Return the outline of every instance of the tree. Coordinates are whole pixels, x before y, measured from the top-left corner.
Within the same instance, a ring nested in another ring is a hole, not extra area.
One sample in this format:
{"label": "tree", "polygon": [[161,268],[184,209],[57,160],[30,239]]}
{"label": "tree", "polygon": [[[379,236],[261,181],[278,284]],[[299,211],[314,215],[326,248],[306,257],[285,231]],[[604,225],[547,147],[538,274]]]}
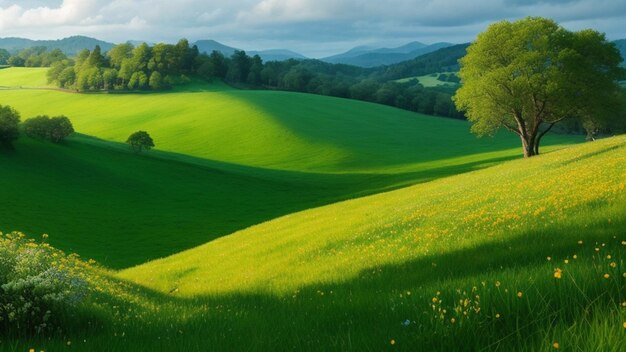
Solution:
{"label": "tree", "polygon": [[61,115],[61,116],[52,117],[49,121],[48,125],[47,138],[54,143],[59,143],[69,136],[74,132],[73,126],[70,120],[65,116]]}
{"label": "tree", "polygon": [[135,153],[140,153],[143,149],[148,150],[155,146],[153,140],[150,136],[146,131],[137,131],[129,136],[126,142]]}
{"label": "tree", "polygon": [[625,74],[619,66],[622,59],[616,47],[607,41],[604,35],[592,30],[573,32],[567,31],[552,20],[534,17],[529,17],[515,22],[501,21],[488,27],[467,50],[467,55],[460,60],[461,67],[459,75],[463,84],[454,97],[457,108],[466,112],[467,118],[473,123],[472,131],[479,135],[491,135],[502,127],[520,136],[525,157],[537,156],[542,137],[556,124],[565,119],[602,120],[618,112],[619,87],[616,80]]}
{"label": "tree", "polygon": [[13,149],[13,141],[19,137],[19,130],[18,128],[20,120],[20,116],[18,112],[9,106],[4,106],[0,105],[0,145],[8,149]]}
{"label": "tree", "polygon": [[47,139],[54,143],[59,143],[72,134],[74,131],[73,127],[70,121],[67,117],[62,115],[60,116],[49,118],[46,114],[25,120],[23,124],[24,133],[28,136],[32,138]]}

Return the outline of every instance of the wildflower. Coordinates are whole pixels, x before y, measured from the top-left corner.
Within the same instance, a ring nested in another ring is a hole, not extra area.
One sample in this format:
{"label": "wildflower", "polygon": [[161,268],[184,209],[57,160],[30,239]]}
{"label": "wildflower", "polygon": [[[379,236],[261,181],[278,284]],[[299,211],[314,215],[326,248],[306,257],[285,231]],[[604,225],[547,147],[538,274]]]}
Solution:
{"label": "wildflower", "polygon": [[500,318],[500,314],[498,313],[497,312],[495,316],[498,320]]}
{"label": "wildflower", "polygon": [[626,330],[626,321],[623,323],[623,326]]}
{"label": "wildflower", "polygon": [[68,340],[67,343],[68,347],[69,346],[71,345],[71,341]]}
{"label": "wildflower", "polygon": [[393,339],[391,339],[390,342],[391,345],[395,345],[396,341]]}
{"label": "wildflower", "polygon": [[556,268],[558,269],[555,269],[554,274],[554,278],[559,279],[563,278],[562,277],[562,270],[560,268]]}
{"label": "wildflower", "polygon": [[626,307],[626,302],[625,300],[622,304],[622,307]]}
{"label": "wildflower", "polygon": [[608,256],[605,258],[610,259],[612,258],[611,255],[606,255]]}
{"label": "wildflower", "polygon": [[621,243],[622,245],[626,245],[626,241],[622,241]]}
{"label": "wildflower", "polygon": [[615,268],[616,268],[617,264],[615,262],[611,262],[610,265],[610,267]]}
{"label": "wildflower", "polygon": [[495,284],[496,287],[499,287],[501,285],[500,281],[496,281]]}
{"label": "wildflower", "polygon": [[582,245],[584,243],[582,242],[584,241],[580,240],[579,239],[578,244]]}
{"label": "wildflower", "polygon": [[520,298],[522,298],[523,294],[521,291],[518,291],[517,293],[517,297]]}
{"label": "wildflower", "polygon": [[30,352],[35,352],[35,349],[34,348],[30,348],[29,351]]}
{"label": "wildflower", "polygon": [[559,343],[558,342],[554,342],[552,345],[553,348],[555,349],[559,349],[560,347]]}
{"label": "wildflower", "polygon": [[565,264],[569,264],[569,260],[565,259],[564,262]]}
{"label": "wildflower", "polygon": [[576,260],[577,259],[577,255],[573,255],[573,259]]}
{"label": "wildflower", "polygon": [[549,256],[546,258],[548,261],[551,261],[552,258]]}
{"label": "wildflower", "polygon": [[607,279],[611,276],[607,273],[606,273],[602,276],[606,279]]}
{"label": "wildflower", "polygon": [[452,324],[454,324],[456,320],[455,318],[451,318],[450,320]]}
{"label": "wildflower", "polygon": [[404,326],[409,326],[411,322],[410,321],[409,319],[406,319],[403,323]]}

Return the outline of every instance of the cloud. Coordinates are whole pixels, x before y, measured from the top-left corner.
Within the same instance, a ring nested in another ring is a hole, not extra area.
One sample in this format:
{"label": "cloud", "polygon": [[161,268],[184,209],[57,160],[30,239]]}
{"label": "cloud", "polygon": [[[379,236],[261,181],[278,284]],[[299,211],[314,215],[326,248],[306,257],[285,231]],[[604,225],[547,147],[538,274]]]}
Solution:
{"label": "cloud", "polygon": [[78,34],[90,35],[106,40],[117,42],[133,39],[173,42],[182,37],[190,39],[214,39],[241,48],[260,49],[272,47],[285,47],[316,56],[324,55],[325,51],[343,50],[355,45],[377,43],[392,45],[415,40],[430,42],[440,41],[459,42],[470,41],[491,22],[504,19],[515,19],[527,16],[551,17],[570,29],[594,28],[607,32],[609,38],[616,39],[626,37],[626,27],[619,23],[626,23],[626,1],[621,0],[406,0],[367,1],[357,0],[77,0],[0,0],[0,29],[4,36],[31,37],[35,39],[51,39]]}

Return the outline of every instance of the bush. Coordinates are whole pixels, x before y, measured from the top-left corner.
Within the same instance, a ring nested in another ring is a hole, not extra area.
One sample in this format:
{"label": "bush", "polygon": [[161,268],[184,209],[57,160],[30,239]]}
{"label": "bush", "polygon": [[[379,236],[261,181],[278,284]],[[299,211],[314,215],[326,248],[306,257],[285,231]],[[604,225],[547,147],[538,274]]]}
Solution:
{"label": "bush", "polygon": [[77,310],[88,294],[88,288],[84,268],[88,265],[78,259],[77,255],[66,255],[61,251],[53,248],[46,243],[38,243],[28,239],[22,233],[14,232],[10,234],[0,234],[0,330],[4,333],[40,333],[61,327]]}
{"label": "bush", "polygon": [[59,143],[74,132],[74,130],[70,120],[65,116],[59,116],[51,118],[44,115],[28,119],[23,124],[24,132],[28,137],[43,139],[47,139],[55,143]]}

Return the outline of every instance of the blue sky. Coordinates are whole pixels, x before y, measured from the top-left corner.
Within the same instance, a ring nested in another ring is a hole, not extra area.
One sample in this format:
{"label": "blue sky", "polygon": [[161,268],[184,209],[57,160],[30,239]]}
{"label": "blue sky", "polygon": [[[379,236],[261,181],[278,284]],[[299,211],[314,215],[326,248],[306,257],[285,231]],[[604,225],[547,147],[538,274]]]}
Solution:
{"label": "blue sky", "polygon": [[541,16],[553,18],[567,28],[573,30],[592,28],[605,33],[610,40],[626,38],[626,0],[374,0],[135,0],[28,0],[22,1],[0,0],[0,37],[16,36],[37,39],[57,39],[72,35],[86,35],[113,42],[122,42],[128,40],[143,40],[151,42],[173,42],[184,36],[191,41],[202,39],[214,39],[229,45],[248,50],[275,48],[288,48],[312,57],[319,57],[343,51],[357,45],[379,45],[396,46],[412,41],[431,43],[442,41],[457,43],[470,41],[491,22],[506,19],[510,20],[530,16]]}

